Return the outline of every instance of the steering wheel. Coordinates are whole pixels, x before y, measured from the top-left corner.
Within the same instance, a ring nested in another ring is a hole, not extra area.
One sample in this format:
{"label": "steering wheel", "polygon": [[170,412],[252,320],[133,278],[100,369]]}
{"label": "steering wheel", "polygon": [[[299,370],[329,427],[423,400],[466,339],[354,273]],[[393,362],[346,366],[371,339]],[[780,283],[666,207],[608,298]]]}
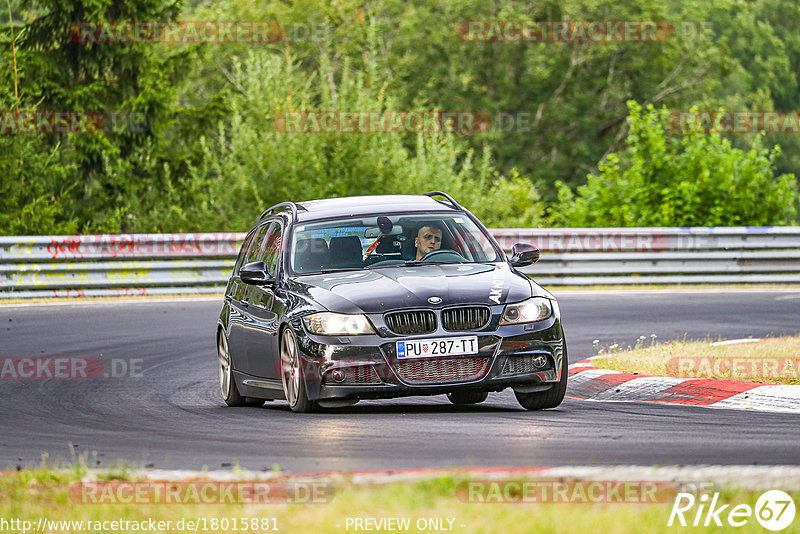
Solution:
{"label": "steering wheel", "polygon": [[455,256],[461,261],[466,261],[466,259],[459,253],[451,249],[437,249],[426,254],[418,261],[426,261],[436,256],[445,254]]}

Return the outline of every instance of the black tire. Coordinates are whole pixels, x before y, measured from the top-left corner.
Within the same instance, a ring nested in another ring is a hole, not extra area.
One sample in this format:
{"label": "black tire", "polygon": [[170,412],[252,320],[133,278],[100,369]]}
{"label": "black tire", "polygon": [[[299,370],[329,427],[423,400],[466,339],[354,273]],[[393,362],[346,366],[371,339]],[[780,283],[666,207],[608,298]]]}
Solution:
{"label": "black tire", "polygon": [[559,381],[550,390],[539,392],[523,393],[515,391],[516,398],[520,405],[527,410],[538,410],[556,408],[562,403],[566,392],[568,379],[568,359],[566,342],[564,342],[561,373]]}
{"label": "black tire", "polygon": [[240,395],[233,374],[234,369],[232,359],[228,347],[227,339],[223,331],[218,332],[218,343],[217,343],[219,366],[220,390],[224,401],[229,406],[235,407],[249,405],[248,400],[253,401]]}
{"label": "black tire", "polygon": [[295,335],[289,326],[283,332],[281,336],[280,354],[281,360],[281,376],[285,397],[292,411],[298,413],[306,413],[315,411],[318,406],[316,402],[308,399],[303,372]]}
{"label": "black tire", "polygon": [[447,394],[447,397],[450,402],[455,405],[462,405],[477,404],[485,401],[488,397],[488,392],[482,391],[476,391],[461,391],[451,392]]}

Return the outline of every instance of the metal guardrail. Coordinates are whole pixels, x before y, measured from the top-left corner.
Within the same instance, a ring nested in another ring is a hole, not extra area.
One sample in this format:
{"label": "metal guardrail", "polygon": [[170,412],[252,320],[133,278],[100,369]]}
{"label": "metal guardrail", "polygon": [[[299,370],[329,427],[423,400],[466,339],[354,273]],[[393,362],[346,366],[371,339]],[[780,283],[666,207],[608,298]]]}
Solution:
{"label": "metal guardrail", "polygon": [[[717,283],[800,283],[800,227],[718,227],[714,228],[626,228],[508,229],[492,230],[492,234],[507,251],[517,241],[537,245],[543,253],[539,262],[522,270],[544,285],[668,284]],[[142,234],[0,237],[0,299],[17,298],[221,293],[229,276],[231,267],[245,233],[187,233],[183,234]]]}
{"label": "metal guardrail", "polygon": [[540,262],[522,270],[544,285],[674,284],[719,283],[800,283],[800,227],[686,227],[682,228],[612,228],[514,229],[492,231],[501,245],[508,249],[515,242],[527,242],[537,245],[542,252]]}
{"label": "metal guardrail", "polygon": [[128,234],[0,237],[0,298],[26,298],[221,293],[223,289],[245,233],[183,233],[179,234]]}

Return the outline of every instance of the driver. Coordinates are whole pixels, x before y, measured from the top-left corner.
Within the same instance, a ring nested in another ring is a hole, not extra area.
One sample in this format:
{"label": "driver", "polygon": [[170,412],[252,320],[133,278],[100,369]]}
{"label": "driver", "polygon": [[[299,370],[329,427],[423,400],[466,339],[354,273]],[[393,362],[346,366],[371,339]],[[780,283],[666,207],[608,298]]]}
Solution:
{"label": "driver", "polygon": [[414,243],[416,250],[416,256],[415,261],[419,261],[427,254],[441,248],[442,240],[442,230],[437,226],[433,224],[426,224],[418,230]]}

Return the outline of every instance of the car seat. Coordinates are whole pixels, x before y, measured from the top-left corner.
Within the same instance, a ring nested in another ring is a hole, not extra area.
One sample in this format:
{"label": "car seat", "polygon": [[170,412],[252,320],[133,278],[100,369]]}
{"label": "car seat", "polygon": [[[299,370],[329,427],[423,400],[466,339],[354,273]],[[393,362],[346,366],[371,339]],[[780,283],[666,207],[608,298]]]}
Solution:
{"label": "car seat", "polygon": [[363,265],[361,240],[356,236],[346,236],[344,237],[333,237],[330,242],[330,263],[332,268],[361,268]]}
{"label": "car seat", "polygon": [[299,273],[319,271],[320,269],[330,268],[330,254],[327,242],[322,238],[311,238],[307,239],[299,239],[296,244],[294,254],[294,270]]}
{"label": "car seat", "polygon": [[410,260],[414,260],[416,257],[416,248],[414,242],[415,242],[416,232],[414,232],[413,235],[409,235],[402,244],[401,251],[401,258],[406,261]]}

